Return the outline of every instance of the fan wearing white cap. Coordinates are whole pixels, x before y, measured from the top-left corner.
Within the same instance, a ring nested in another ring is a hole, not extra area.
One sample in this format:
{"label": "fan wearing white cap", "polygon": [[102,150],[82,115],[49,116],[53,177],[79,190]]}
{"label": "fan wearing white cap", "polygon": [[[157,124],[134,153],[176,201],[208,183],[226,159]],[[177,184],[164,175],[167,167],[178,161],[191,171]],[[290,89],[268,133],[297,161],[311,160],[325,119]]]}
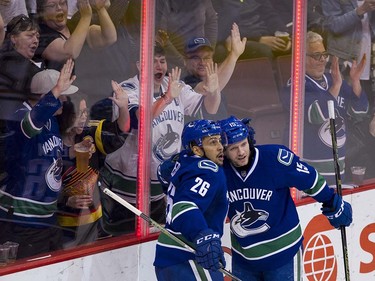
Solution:
{"label": "fan wearing white cap", "polygon": [[62,159],[63,144],[55,114],[61,108],[62,104],[59,99],[61,95],[71,94],[77,91],[77,87],[71,85],[76,76],[71,76],[74,64],[72,60],[67,60],[60,73],[48,70],[37,73],[32,79],[31,88],[35,98],[38,93],[39,100],[34,99],[23,103],[23,106],[14,113],[13,121],[7,124],[12,134],[5,139],[6,177],[0,181],[1,188],[0,194],[0,244],[10,240],[19,243],[18,257],[23,258],[56,250],[62,248],[61,230],[56,227],[57,223],[55,213],[57,206],[57,200],[62,186],[61,174],[63,166]]}
{"label": "fan wearing white cap", "polygon": [[[76,79],[76,75],[71,75],[74,63],[70,58],[64,65],[60,73],[53,69],[47,69],[39,72],[33,76],[30,87],[32,93],[29,102],[33,105],[39,100],[45,95],[50,92],[54,97],[62,102],[66,100],[64,96],[73,94],[78,91],[78,87],[71,84]],[[54,115],[61,114],[62,110],[62,105],[61,104]]]}
{"label": "fan wearing white cap", "polygon": [[44,95],[51,91],[55,98],[58,98],[63,95],[70,95],[75,93],[78,91],[78,87],[72,85],[73,81],[77,78],[74,74],[72,77],[72,70],[74,66],[74,63],[72,59],[69,59],[64,65],[60,72],[53,69],[47,69],[39,72],[33,76],[30,88],[31,88],[31,94]]}

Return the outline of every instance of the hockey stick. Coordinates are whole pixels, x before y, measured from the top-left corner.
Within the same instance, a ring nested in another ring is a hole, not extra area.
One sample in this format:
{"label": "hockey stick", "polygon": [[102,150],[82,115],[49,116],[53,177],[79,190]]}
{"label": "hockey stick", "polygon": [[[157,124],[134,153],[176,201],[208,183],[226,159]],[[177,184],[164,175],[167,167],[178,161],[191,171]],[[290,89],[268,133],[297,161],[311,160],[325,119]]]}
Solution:
{"label": "hockey stick", "polygon": [[[328,104],[328,108],[330,123],[330,131],[332,140],[332,144],[334,163],[337,192],[339,196],[342,196],[342,190],[340,170],[338,156],[337,139],[335,125],[335,116],[334,101],[329,99]],[[348,253],[346,233],[345,226],[340,226],[342,245],[344,262],[345,274],[345,280],[350,281],[349,261],[348,257]]]}
{"label": "hockey stick", "polygon": [[[171,233],[165,228],[164,227],[153,220],[148,216],[119,196],[107,188],[103,188],[105,189],[102,189],[103,193],[104,193],[119,203],[132,212],[160,230],[160,231],[192,253],[195,253],[195,250],[183,241]],[[220,268],[219,271],[223,273],[225,275],[231,278],[235,281],[241,281],[240,279],[235,276],[230,272],[224,268]]]}

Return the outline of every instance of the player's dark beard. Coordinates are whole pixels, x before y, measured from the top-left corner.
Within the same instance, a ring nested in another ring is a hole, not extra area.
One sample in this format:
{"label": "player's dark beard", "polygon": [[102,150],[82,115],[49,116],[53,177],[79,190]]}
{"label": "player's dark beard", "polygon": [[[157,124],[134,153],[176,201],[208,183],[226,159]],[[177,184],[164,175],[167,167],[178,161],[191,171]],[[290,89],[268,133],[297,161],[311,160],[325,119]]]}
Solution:
{"label": "player's dark beard", "polygon": [[216,162],[211,159],[207,157],[206,153],[203,147],[202,148],[203,154],[202,158],[205,158],[210,160],[216,163],[217,164]]}
{"label": "player's dark beard", "polygon": [[201,147],[203,152],[202,158],[205,158],[210,160],[212,160],[208,158],[205,151],[203,147]]}

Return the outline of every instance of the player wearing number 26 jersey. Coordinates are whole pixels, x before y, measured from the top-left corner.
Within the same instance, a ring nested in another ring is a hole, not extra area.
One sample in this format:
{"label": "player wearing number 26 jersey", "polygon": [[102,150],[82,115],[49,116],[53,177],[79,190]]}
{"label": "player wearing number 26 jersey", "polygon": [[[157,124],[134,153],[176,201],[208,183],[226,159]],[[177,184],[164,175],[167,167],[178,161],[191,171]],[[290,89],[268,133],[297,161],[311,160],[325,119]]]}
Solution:
{"label": "player wearing number 26 jersey", "polygon": [[220,240],[223,233],[223,228],[228,206],[226,180],[221,166],[224,158],[219,125],[212,121],[206,120],[195,120],[186,124],[182,136],[182,143],[185,149],[178,156],[179,160],[172,162],[170,167],[174,166],[173,170],[167,174],[168,180],[166,229],[196,250],[194,254],[163,233],[160,234],[157,244],[154,264],[158,281],[177,280],[208,280],[223,281],[223,274],[217,270],[226,265]]}
{"label": "player wearing number 26 jersey", "polygon": [[[179,160],[176,164],[175,169],[175,173],[172,178],[168,191],[167,222],[166,228],[181,238],[188,243],[194,239],[200,231],[208,227],[219,233],[221,237],[223,233],[223,225],[227,211],[228,205],[226,183],[223,169],[210,160],[195,156],[188,156],[184,150],[180,155]],[[195,258],[193,254],[163,234],[161,234],[158,241],[157,248],[157,258],[154,265],[161,266],[166,266]]]}

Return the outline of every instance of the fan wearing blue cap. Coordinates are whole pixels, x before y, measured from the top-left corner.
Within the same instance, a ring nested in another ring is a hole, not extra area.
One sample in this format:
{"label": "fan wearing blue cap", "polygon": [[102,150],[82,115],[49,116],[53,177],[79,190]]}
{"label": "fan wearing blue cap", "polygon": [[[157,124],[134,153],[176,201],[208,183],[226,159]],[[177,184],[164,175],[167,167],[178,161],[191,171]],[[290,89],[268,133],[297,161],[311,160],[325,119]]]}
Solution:
{"label": "fan wearing blue cap", "polygon": [[[207,94],[207,90],[214,85],[213,81],[215,81],[214,77],[217,73],[217,94],[222,96],[218,111],[214,114],[211,114],[202,107],[200,114],[202,118],[217,120],[228,117],[225,100],[222,92],[232,75],[238,59],[245,49],[246,42],[246,38],[241,38],[240,32],[238,26],[234,23],[231,31],[231,35],[228,39],[228,47],[230,50],[223,62],[216,66],[213,59],[214,53],[214,45],[210,42],[208,38],[202,37],[195,37],[191,38],[187,41],[185,46],[184,63],[186,74],[183,79],[185,83],[191,86],[195,91],[204,95]],[[198,115],[193,119],[199,119]]]}
{"label": "fan wearing blue cap", "polygon": [[195,254],[187,251],[184,247],[180,246],[162,232],[159,237],[156,249],[156,255],[154,263],[157,279],[161,281],[182,279],[187,280],[198,280],[196,273],[200,275],[200,280],[212,280],[223,281],[223,274],[218,270],[226,265],[220,239],[223,234],[223,228],[228,206],[226,182],[222,167],[224,157],[220,125],[214,121],[202,119],[189,122],[185,125],[182,135],[182,143],[184,150],[170,160],[162,163],[158,170],[164,172],[158,175],[163,185],[167,186],[167,219],[166,228],[173,233],[194,246]]}
{"label": "fan wearing blue cap", "polygon": [[232,273],[242,280],[270,281],[277,280],[294,280],[294,257],[298,254],[302,244],[303,237],[296,208],[290,193],[290,188],[295,187],[323,204],[322,212],[333,227],[348,226],[352,223],[352,209],[350,204],[346,202],[329,187],[323,177],[317,172],[315,168],[300,160],[301,159],[286,147],[281,145],[255,145],[254,132],[253,128],[249,125],[250,119],[240,120],[233,116],[219,122],[226,140],[224,170],[227,182],[229,199],[229,207],[228,216],[230,220],[232,251]]}

